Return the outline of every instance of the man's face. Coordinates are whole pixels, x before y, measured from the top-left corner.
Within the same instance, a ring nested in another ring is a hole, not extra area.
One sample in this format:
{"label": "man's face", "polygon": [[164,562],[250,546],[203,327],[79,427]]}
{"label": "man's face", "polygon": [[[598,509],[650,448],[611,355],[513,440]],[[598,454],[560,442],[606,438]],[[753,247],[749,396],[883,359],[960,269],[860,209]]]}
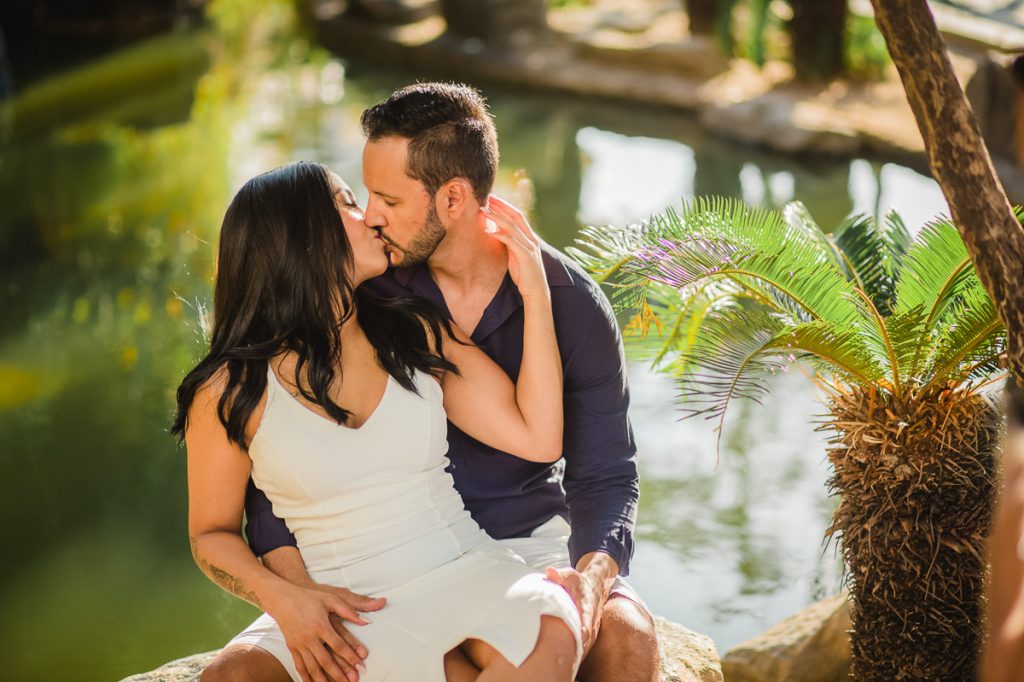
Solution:
{"label": "man's face", "polygon": [[365,224],[378,230],[386,243],[392,266],[407,266],[425,262],[445,236],[445,228],[438,215],[433,200],[422,183],[407,175],[408,139],[399,137],[388,137],[369,141],[363,151],[363,179],[369,193],[365,214]]}

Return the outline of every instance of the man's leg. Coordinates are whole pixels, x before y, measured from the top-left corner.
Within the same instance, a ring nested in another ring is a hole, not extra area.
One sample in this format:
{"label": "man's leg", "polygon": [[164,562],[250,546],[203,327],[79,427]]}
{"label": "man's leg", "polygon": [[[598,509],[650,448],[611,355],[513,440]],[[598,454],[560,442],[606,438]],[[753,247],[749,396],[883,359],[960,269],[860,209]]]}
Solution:
{"label": "man's leg", "polygon": [[275,656],[255,645],[235,644],[223,649],[218,655],[201,673],[200,682],[291,682],[292,678]]}
{"label": "man's leg", "polygon": [[578,677],[581,682],[658,682],[660,665],[657,640],[653,621],[646,609],[628,597],[614,592],[604,606],[597,637],[593,646],[582,662]]}

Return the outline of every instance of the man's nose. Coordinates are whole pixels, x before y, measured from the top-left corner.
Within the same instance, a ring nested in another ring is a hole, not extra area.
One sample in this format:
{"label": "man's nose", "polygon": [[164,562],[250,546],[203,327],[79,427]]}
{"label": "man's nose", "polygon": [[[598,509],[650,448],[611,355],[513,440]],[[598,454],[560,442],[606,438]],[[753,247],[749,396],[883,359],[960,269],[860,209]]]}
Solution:
{"label": "man's nose", "polygon": [[386,226],[386,221],[379,206],[380,201],[371,196],[367,201],[366,207],[364,213],[364,222],[369,227],[378,228]]}

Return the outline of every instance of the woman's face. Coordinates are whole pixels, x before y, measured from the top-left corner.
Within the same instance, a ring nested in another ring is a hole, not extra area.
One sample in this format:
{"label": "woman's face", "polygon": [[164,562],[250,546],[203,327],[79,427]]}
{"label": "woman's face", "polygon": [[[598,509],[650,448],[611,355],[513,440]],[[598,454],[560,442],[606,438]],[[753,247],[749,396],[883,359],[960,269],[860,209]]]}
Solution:
{"label": "woman's face", "polygon": [[353,263],[352,283],[356,286],[383,273],[388,268],[388,259],[385,249],[386,244],[380,237],[377,231],[367,226],[364,221],[363,211],[358,205],[350,188],[339,176],[332,172],[330,176],[335,199],[352,251]]}

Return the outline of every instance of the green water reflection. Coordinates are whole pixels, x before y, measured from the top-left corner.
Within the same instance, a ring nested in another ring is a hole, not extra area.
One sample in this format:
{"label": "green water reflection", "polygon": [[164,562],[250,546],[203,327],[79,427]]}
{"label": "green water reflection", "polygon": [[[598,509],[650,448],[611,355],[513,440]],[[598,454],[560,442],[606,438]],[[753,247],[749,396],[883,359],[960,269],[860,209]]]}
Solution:
{"label": "green water reflection", "polygon": [[[172,81],[138,70],[131,85],[76,113],[37,120],[5,144],[0,160],[0,419],[0,540],[10,553],[2,568],[0,642],[8,679],[111,680],[186,654],[218,646],[252,617],[254,610],[214,588],[192,565],[186,543],[184,455],[167,435],[176,384],[202,351],[201,314],[209,302],[216,227],[233,190],[254,173],[295,158],[323,159],[356,185],[359,178],[359,111],[416,76],[342,66],[297,36],[284,3],[268,2],[251,25],[241,20],[241,3],[215,3],[211,30],[175,36],[175,49],[202,55]],[[708,428],[676,425],[671,385],[637,367],[635,423],[642,448],[643,497],[635,578],[656,611],[731,644],[835,585],[835,570],[816,561],[829,508],[822,486],[821,441],[806,423],[806,412],[785,416],[785,432],[770,433],[787,407],[740,410],[726,438],[721,469],[714,469],[714,439]],[[844,162],[796,162],[712,139],[689,121],[668,113],[487,88],[504,145],[499,189],[514,194],[515,169],[526,169],[536,196],[535,224],[558,247],[571,243],[581,221],[636,220],[685,194],[721,192],[771,204],[797,194],[824,225],[838,221],[861,199],[851,195],[851,164]],[[796,556],[765,524],[761,508],[780,492],[795,495],[804,530]],[[810,394],[787,384],[784,393],[806,408]],[[762,448],[781,452],[765,476]],[[860,162],[875,181],[881,164]]]}

